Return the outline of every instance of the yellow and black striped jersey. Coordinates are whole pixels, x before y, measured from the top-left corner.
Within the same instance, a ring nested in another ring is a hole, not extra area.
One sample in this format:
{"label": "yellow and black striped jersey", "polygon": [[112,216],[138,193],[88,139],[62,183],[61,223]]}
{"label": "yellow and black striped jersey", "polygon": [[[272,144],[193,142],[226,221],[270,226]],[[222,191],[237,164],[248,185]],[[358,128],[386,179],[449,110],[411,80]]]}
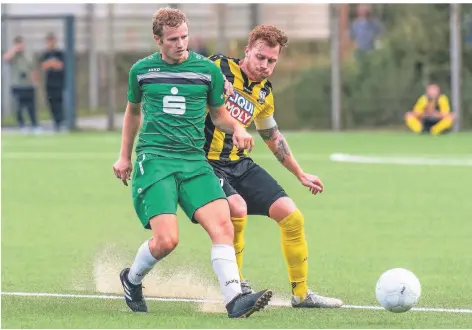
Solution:
{"label": "yellow and black striped jersey", "polygon": [[[235,96],[227,97],[225,105],[231,116],[237,120],[245,128],[249,127],[253,121],[258,129],[272,128],[276,121],[273,119],[274,107],[274,100],[271,83],[266,79],[260,82],[251,81],[239,66],[239,60],[221,55],[214,55],[209,58],[220,67],[227,80],[232,83]],[[235,161],[247,156],[247,150],[239,149],[233,145],[231,134],[226,134],[214,125],[208,112],[205,123],[205,134],[206,140],[204,148],[206,155],[209,160],[231,160]]]}
{"label": "yellow and black striped jersey", "polygon": [[442,114],[446,114],[450,113],[450,109],[449,100],[447,96],[443,94],[441,94],[438,99],[429,100],[427,95],[423,95],[419,97],[412,111],[420,115],[426,112],[439,112]]}

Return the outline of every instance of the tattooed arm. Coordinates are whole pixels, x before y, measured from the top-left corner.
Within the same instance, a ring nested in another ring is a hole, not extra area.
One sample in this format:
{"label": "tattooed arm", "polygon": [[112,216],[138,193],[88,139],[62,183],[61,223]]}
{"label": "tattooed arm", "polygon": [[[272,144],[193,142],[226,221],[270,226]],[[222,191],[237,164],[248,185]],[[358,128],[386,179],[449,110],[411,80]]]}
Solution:
{"label": "tattooed arm", "polygon": [[297,177],[301,184],[309,188],[309,189],[313,194],[317,194],[318,192],[322,192],[324,188],[323,184],[317,176],[305,173],[294,157],[284,137],[280,132],[276,123],[272,116],[263,121],[259,120],[257,126],[258,132],[269,148],[274,154],[281,164]]}
{"label": "tattooed arm", "polygon": [[269,148],[274,154],[281,164],[285,166],[288,170],[298,177],[304,172],[293,155],[289,147],[287,142],[284,137],[280,132],[277,125],[271,128],[258,130],[260,135]]}

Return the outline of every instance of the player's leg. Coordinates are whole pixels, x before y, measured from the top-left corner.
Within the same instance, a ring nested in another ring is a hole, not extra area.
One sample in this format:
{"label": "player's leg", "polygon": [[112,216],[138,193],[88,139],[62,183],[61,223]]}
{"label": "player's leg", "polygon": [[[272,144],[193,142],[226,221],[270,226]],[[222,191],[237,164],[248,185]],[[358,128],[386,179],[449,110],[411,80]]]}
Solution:
{"label": "player's leg", "polygon": [[244,279],[242,272],[243,260],[243,253],[245,244],[244,237],[244,231],[247,221],[247,208],[246,203],[244,200],[231,185],[231,179],[230,181],[231,174],[226,175],[226,171],[232,171],[232,166],[226,166],[216,161],[209,161],[209,163],[213,168],[214,172],[217,177],[226,196],[230,207],[231,220],[234,228],[234,237],[233,246],[235,250],[236,260],[238,266],[241,283],[242,293],[253,293],[250,287]]}
{"label": "player's leg", "polygon": [[174,250],[178,243],[178,233],[177,218],[175,214],[162,214],[151,218],[149,222],[152,232],[152,238],[144,242],[139,248],[134,261],[130,268],[126,268],[122,270],[120,277],[123,287],[126,301],[131,310],[135,312],[147,312],[147,306],[142,291],[142,282],[145,276],[152,270],[156,263],[164,258]]}
{"label": "player's leg", "polygon": [[292,288],[292,306],[304,308],[336,308],[340,307],[344,304],[340,299],[321,296],[317,293],[310,291],[307,284],[308,274],[308,250],[304,226],[304,216],[291,198],[285,196],[277,199],[269,208],[269,216],[277,222],[280,227],[282,248],[287,267]]}
{"label": "player's leg", "polygon": [[306,282],[307,278],[307,260],[308,254],[303,225],[304,219],[301,213],[279,184],[264,169],[257,165],[249,159],[241,163],[238,172],[242,174],[240,180],[235,184],[235,188],[243,197],[247,201],[248,209],[248,214],[255,215],[264,215],[269,216],[277,222],[280,228],[282,249],[288,270],[289,278],[293,288],[294,294],[300,293],[305,294],[308,290]]}
{"label": "player's leg", "polygon": [[422,122],[415,113],[411,112],[407,112],[404,117],[405,123],[409,129],[415,133],[421,133],[423,130],[423,126]]}
{"label": "player's leg", "polygon": [[433,135],[439,135],[443,133],[447,130],[451,128],[454,122],[454,116],[451,112],[450,114],[446,115],[435,124],[431,127],[430,132]]}
{"label": "player's leg", "polygon": [[179,202],[183,210],[194,223],[199,223],[208,233],[212,242],[211,259],[213,268],[218,278],[225,302],[229,317],[247,317],[266,306],[272,295],[271,290],[264,290],[257,293],[242,295],[241,291],[239,273],[233,245],[234,231],[230,218],[230,210],[223,191],[217,178],[208,163],[203,162],[195,166],[199,169],[193,172],[189,171],[187,175],[180,177]]}
{"label": "player's leg", "polygon": [[425,115],[421,117],[421,120],[423,128],[423,132],[426,133],[431,133],[431,128],[440,121],[440,117],[439,116]]}
{"label": "player's leg", "polygon": [[61,120],[60,116],[60,112],[62,108],[62,89],[60,89],[53,87],[48,87],[47,90],[47,98],[48,98],[51,115],[53,119],[54,123],[54,127],[56,131],[59,131],[60,129]]}
{"label": "player's leg", "polygon": [[142,292],[142,282],[144,278],[159,260],[161,260],[169,254],[178,245],[178,230],[176,214],[177,208],[177,188],[174,177],[171,173],[155,182],[149,181],[149,176],[158,171],[162,174],[169,171],[165,167],[165,163],[152,161],[144,163],[144,159],[140,159],[135,166],[132,186],[133,194],[133,198],[135,210],[144,228],[152,230],[152,238],[144,242],[139,248],[134,261],[130,268],[126,268],[121,272],[120,277],[123,287],[127,304],[133,311],[140,312],[147,312],[147,307]]}
{"label": "player's leg", "polygon": [[251,293],[255,292],[251,288],[250,284],[244,277],[242,272],[244,256],[245,240],[245,229],[247,222],[247,205],[242,196],[237,193],[231,195],[227,198],[229,204],[231,217],[231,221],[233,225],[234,229],[234,236],[233,245],[235,250],[236,260],[238,266],[240,279],[241,279],[241,288],[243,294]]}
{"label": "player's leg", "polygon": [[[259,166],[248,160],[247,165],[249,168],[243,178],[235,185],[235,189],[240,193],[247,202],[249,215],[267,215],[276,221],[280,230],[281,243],[283,255],[286,263],[290,282],[291,282],[293,295],[292,304],[297,307],[340,307],[342,304],[341,300],[322,297],[309,291],[307,283],[308,271],[308,250],[304,226],[304,217],[291,198],[289,198],[283,189],[269,173]],[[304,303],[302,306],[300,302]]]}
{"label": "player's leg", "polygon": [[13,93],[16,108],[17,122],[20,129],[24,129],[24,121],[22,113],[23,109],[24,106],[22,97],[21,92],[18,88],[12,88],[12,95]]}

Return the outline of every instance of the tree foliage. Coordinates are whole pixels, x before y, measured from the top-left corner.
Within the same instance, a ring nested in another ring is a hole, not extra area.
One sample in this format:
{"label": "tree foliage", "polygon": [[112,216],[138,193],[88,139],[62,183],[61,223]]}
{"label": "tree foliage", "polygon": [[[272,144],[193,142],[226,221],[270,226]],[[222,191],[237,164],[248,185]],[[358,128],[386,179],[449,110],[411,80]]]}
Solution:
{"label": "tree foliage", "polygon": [[[404,112],[410,110],[418,97],[422,94],[427,83],[434,82],[439,84],[443,92],[450,96],[450,34],[449,21],[450,9],[448,4],[415,4],[399,5],[383,4],[374,6],[374,13],[384,25],[385,32],[381,40],[381,47],[363,57],[360,61],[350,58],[342,62],[342,106],[344,127],[367,127],[391,125],[401,125]],[[329,128],[331,107],[331,66],[314,66],[303,74],[302,78],[281,96],[276,101],[286,107],[292,106],[296,111],[298,122],[293,125],[309,128]],[[472,75],[471,50],[464,46],[463,56],[463,86],[462,91],[463,127],[472,127]],[[464,40],[469,32],[464,24]],[[468,13],[470,8],[463,7],[464,15]]]}

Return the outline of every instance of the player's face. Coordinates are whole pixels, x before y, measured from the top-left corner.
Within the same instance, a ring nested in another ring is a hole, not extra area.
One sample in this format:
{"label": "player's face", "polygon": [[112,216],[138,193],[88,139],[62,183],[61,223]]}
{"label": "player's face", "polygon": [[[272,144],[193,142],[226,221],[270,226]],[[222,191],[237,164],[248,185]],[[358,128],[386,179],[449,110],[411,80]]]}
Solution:
{"label": "player's face", "polygon": [[261,81],[271,76],[275,68],[278,58],[280,51],[280,46],[270,47],[263,41],[257,41],[253,46],[247,47],[246,52],[246,56],[245,60],[247,63],[247,69],[250,79],[257,81]]}
{"label": "player's face", "polygon": [[186,59],[188,54],[187,50],[188,46],[188,28],[186,23],[182,23],[178,28],[172,28],[164,26],[162,38],[155,36],[154,37],[160,46],[163,59],[175,63],[180,63]]}
{"label": "player's face", "polygon": [[440,90],[438,86],[436,85],[431,85],[427,87],[426,93],[429,99],[436,99],[438,98],[440,94]]}

